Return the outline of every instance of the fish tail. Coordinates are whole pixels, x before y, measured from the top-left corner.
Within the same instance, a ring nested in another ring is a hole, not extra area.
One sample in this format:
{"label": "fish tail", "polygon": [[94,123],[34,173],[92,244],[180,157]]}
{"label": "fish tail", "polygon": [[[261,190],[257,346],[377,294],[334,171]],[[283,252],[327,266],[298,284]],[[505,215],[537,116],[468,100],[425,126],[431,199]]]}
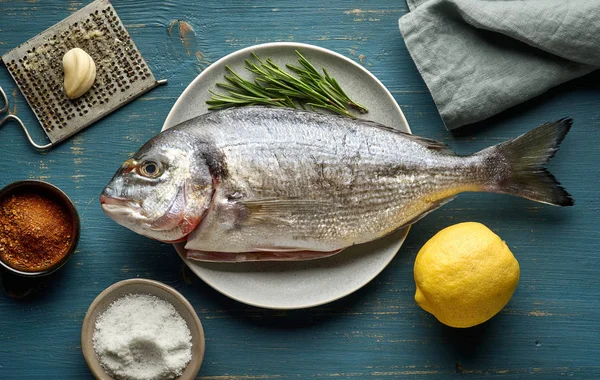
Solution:
{"label": "fish tail", "polygon": [[[494,166],[491,171],[496,177],[493,191],[509,194],[552,205],[561,206],[572,206],[574,201],[569,193],[563,188],[552,174],[544,167],[558,150],[560,144],[572,126],[572,118],[564,118],[557,121],[544,124],[516,138],[481,151],[489,158],[490,165]],[[506,163],[506,170],[496,170],[498,161]]]}

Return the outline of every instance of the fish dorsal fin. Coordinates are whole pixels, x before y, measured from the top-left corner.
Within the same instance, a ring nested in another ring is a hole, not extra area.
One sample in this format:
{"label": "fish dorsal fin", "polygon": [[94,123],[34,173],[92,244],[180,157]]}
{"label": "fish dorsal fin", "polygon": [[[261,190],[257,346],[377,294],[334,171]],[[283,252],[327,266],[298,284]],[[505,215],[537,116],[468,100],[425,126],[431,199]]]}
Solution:
{"label": "fish dorsal fin", "polygon": [[367,125],[394,133],[403,135],[407,138],[428,148],[439,152],[451,155],[456,155],[456,153],[452,151],[450,147],[444,143],[439,141],[421,137],[410,134],[388,126],[372,121],[368,120],[364,120],[360,119],[359,122]]}
{"label": "fish dorsal fin", "polygon": [[449,155],[456,155],[456,153],[447,145],[445,143],[430,139],[412,135],[405,134],[407,137],[429,149],[434,150],[440,153],[443,153]]}
{"label": "fish dorsal fin", "polygon": [[[357,119],[351,120],[359,124],[366,125],[383,130],[402,135],[411,140],[429,149],[449,155],[457,155],[449,146],[442,142],[410,134],[399,130],[374,121],[358,118]],[[285,110],[297,114],[304,113],[313,117],[323,116],[311,111],[306,110],[286,109],[277,109],[281,111]],[[245,109],[247,110],[251,108],[256,109],[264,108],[265,109],[273,109],[275,107],[258,105],[260,106],[243,107],[239,109]],[[343,115],[329,115],[334,118],[336,117],[341,120],[348,121],[348,117]],[[224,110],[219,112],[225,112]],[[234,110],[235,108],[230,109]]]}

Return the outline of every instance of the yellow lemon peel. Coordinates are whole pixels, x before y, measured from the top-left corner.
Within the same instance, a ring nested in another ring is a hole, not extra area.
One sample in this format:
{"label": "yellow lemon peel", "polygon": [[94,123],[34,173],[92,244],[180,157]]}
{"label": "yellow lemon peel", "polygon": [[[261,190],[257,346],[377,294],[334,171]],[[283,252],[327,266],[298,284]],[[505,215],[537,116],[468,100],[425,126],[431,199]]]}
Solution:
{"label": "yellow lemon peel", "polygon": [[432,314],[441,322],[449,326],[464,328],[481,324],[494,316],[508,303],[518,284],[520,273],[519,264],[503,240],[483,224],[474,222],[466,222],[447,227],[436,234],[422,247],[416,258],[414,268],[414,277],[416,285],[415,301],[425,310]]}

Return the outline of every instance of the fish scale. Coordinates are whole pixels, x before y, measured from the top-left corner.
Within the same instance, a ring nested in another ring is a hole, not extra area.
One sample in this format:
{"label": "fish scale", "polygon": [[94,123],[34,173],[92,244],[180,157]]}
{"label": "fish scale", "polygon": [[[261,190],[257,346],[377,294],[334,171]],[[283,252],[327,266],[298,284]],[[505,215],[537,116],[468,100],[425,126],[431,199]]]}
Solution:
{"label": "fish scale", "polygon": [[[296,241],[285,247],[303,246],[307,241],[327,238],[329,245],[312,246],[321,250],[333,250],[334,246],[355,244],[378,232],[385,234],[414,216],[414,209],[408,199],[414,201],[428,194],[417,194],[424,187],[407,187],[402,174],[414,175],[414,168],[424,168],[427,160],[423,153],[438,157],[438,171],[444,164],[455,168],[463,162],[457,157],[431,152],[421,145],[395,132],[376,129],[366,129],[364,134],[354,125],[348,129],[350,120],[335,118],[337,128],[301,119],[290,122],[297,127],[298,132],[258,120],[251,120],[251,128],[239,130],[240,121],[225,118],[223,125],[236,126],[236,133],[227,127],[220,126],[219,132],[224,138],[215,145],[225,153],[228,165],[237,168],[236,173],[245,173],[225,180],[220,185],[225,191],[245,193],[248,199],[255,199],[292,196],[304,199],[320,200],[327,199],[329,206],[313,208],[310,214],[296,214],[288,217],[294,222],[292,227],[281,225],[275,228],[265,225],[263,229],[254,228],[243,228],[227,233],[230,247],[232,239],[241,244],[250,241],[258,243],[270,234],[293,235]],[[208,227],[205,234],[197,238],[206,250],[221,251],[224,237],[219,234],[208,236]],[[360,157],[357,164],[359,168],[353,175],[354,185],[350,188],[346,185],[347,180],[337,174],[346,172],[349,157]],[[255,138],[270,142],[256,151]],[[271,158],[286,151],[286,158],[277,162]],[[357,191],[364,190],[362,197],[355,197]],[[322,175],[323,171],[335,174],[329,177]],[[426,202],[421,202],[417,209],[423,209]],[[373,177],[373,172],[378,172],[379,176]],[[329,137],[328,143],[324,143],[325,137]],[[436,199],[433,193],[428,198]],[[265,184],[264,178],[270,179]],[[432,192],[437,190],[433,185]],[[393,167],[400,168],[398,172]]]}

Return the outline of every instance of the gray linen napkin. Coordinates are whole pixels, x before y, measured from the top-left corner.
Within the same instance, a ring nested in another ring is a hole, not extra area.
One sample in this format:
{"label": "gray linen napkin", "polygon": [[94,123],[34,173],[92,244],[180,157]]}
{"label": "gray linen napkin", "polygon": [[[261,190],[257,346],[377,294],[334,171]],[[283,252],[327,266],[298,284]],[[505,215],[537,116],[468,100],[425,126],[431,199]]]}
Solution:
{"label": "gray linen napkin", "polygon": [[536,96],[559,84],[591,72],[600,67],[600,0],[406,0],[411,12],[400,18],[399,25],[408,50],[431,93],[447,129],[452,129],[487,118],[510,107]]}

